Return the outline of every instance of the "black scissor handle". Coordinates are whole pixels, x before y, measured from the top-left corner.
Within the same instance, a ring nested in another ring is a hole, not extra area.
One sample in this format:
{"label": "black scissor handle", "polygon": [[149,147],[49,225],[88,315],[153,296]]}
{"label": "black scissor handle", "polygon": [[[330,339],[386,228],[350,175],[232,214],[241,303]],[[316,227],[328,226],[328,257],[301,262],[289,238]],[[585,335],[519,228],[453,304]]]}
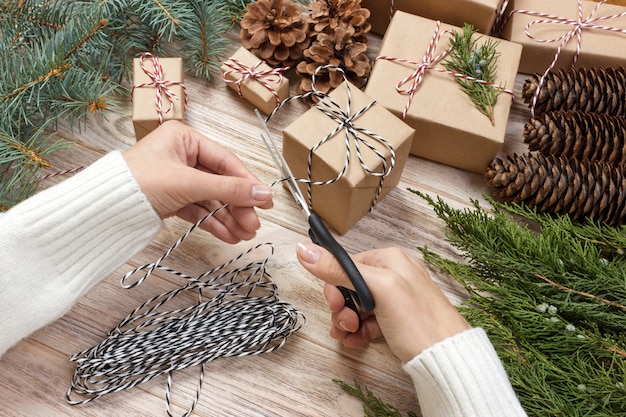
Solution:
{"label": "black scissor handle", "polygon": [[[359,306],[363,312],[369,312],[373,310],[374,306],[374,300],[360,272],[350,257],[342,246],[337,242],[323,222],[323,220],[315,213],[311,213],[308,219],[310,227],[309,234],[313,242],[323,247],[331,252],[340,264],[348,276],[356,291],[345,289],[350,292],[351,296]],[[345,291],[341,290],[347,302]],[[349,308],[351,304],[346,303]]]}

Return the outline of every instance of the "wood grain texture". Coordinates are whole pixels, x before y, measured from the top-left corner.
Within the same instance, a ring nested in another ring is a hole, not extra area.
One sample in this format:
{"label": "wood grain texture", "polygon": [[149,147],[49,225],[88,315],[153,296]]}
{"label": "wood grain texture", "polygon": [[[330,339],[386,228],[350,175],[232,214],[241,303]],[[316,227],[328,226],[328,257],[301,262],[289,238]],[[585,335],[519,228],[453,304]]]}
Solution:
{"label": "wood grain texture", "polygon": [[[205,383],[194,416],[363,416],[360,403],[342,391],[332,380],[356,381],[368,387],[383,400],[394,405],[405,415],[409,411],[419,412],[415,393],[409,378],[383,342],[374,343],[364,349],[347,350],[328,336],[329,315],[322,293],[322,284],[306,273],[298,264],[295,255],[296,242],[308,240],[306,222],[286,190],[278,185],[275,189],[275,209],[260,212],[262,227],[255,241],[227,246],[203,231],[196,232],[166,261],[167,265],[190,274],[203,272],[260,242],[272,242],[277,250],[269,264],[269,271],[279,288],[281,298],[297,307],[307,318],[306,325],[278,351],[252,357],[219,359],[206,365]],[[64,317],[22,341],[0,359],[0,416],[165,416],[165,377],[158,378],[128,391],[112,394],[84,406],[69,406],[64,398],[75,365],[67,360],[70,355],[100,342],[109,330],[131,311],[150,297],[181,285],[175,279],[157,274],[133,290],[121,289],[119,280],[123,274],[136,266],[154,261],[187,229],[188,225],[179,219],[167,219],[162,230],[150,245],[94,288]],[[400,184],[349,232],[337,239],[351,252],[389,246],[401,246],[418,258],[420,245],[450,257],[457,256],[455,249],[446,242],[444,227],[427,204],[406,189],[412,188],[443,197],[454,207],[469,207],[471,198],[481,200],[489,192],[482,176],[411,156],[408,161]],[[255,174],[268,183],[278,179],[278,174],[260,140],[260,127],[249,103],[241,99],[217,77],[211,82],[187,77],[190,104],[185,116],[188,124],[235,152]],[[63,125],[59,128],[60,136],[75,143],[72,148],[52,155],[52,172],[91,163],[109,151],[126,148],[135,143],[128,100],[121,97],[118,109],[106,118],[90,117],[86,130],[74,131]],[[519,99],[522,82],[528,77],[520,73],[515,86],[516,100],[513,104],[502,155],[526,151],[520,134],[530,111]],[[187,409],[196,387],[198,369],[174,373],[174,415],[180,415]],[[306,109],[303,103],[294,103],[283,110],[271,121],[270,128],[279,138],[282,129]],[[464,298],[464,290],[451,278],[433,270],[431,275],[456,305]],[[371,37],[370,51],[377,51],[380,39]],[[41,186],[47,187],[63,179],[56,176]]]}

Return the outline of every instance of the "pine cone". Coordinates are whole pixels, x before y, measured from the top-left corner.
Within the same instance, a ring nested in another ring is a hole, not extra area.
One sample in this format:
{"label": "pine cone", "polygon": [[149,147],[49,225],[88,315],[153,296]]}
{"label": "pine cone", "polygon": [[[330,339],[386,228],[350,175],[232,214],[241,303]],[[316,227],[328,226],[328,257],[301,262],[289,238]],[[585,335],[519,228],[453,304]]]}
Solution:
{"label": "pine cone", "polygon": [[623,224],[626,219],[626,179],[624,166],[586,160],[568,159],[562,156],[535,154],[508,156],[506,161],[496,157],[487,170],[486,174],[487,185],[497,189],[499,197],[509,201],[522,202],[531,207],[535,207],[538,211],[556,214],[568,214],[574,220],[589,218],[615,226]]}
{"label": "pine cone", "polygon": [[[626,69],[622,67],[616,68],[604,68],[598,67],[586,68],[577,68],[561,69],[557,71],[548,73],[539,94],[535,109],[535,114],[540,114],[544,112],[559,110],[579,110],[626,117]],[[536,74],[525,82],[522,92],[524,102],[531,103],[542,76]]]}
{"label": "pine cone", "polygon": [[544,154],[561,155],[567,158],[586,159],[608,162],[614,164],[626,164],[626,118],[622,117],[578,111],[557,111],[546,113],[530,120],[525,126],[524,133],[524,140],[529,146],[529,151],[538,151]]}
{"label": "pine cone", "polygon": [[[360,38],[370,31],[371,25],[369,22],[370,12],[368,9],[361,7],[361,0],[318,0],[309,4],[308,8],[309,14],[306,20],[310,36],[315,37],[320,33],[331,33],[342,23],[346,23],[354,28],[354,36]],[[365,41],[360,39],[361,43]]]}
{"label": "pine cone", "polygon": [[309,39],[307,35],[307,27],[302,18],[302,11],[300,6],[291,0],[258,0],[247,5],[247,10],[240,23],[241,27],[240,38],[244,47],[271,65],[278,66],[291,66],[302,58],[302,54],[309,44]]}
{"label": "pine cone", "polygon": [[[333,65],[343,69],[349,81],[358,88],[363,87],[371,71],[371,66],[367,51],[367,43],[356,41],[354,37],[354,28],[346,23],[341,23],[330,34],[324,33],[319,33],[310,47],[304,51],[305,60],[300,62],[297,67],[297,72],[304,77],[298,86],[297,91],[302,94],[312,90],[312,77],[318,67],[325,65]],[[317,91],[328,92],[342,83],[344,78],[340,72],[331,69],[317,72],[315,87]]]}

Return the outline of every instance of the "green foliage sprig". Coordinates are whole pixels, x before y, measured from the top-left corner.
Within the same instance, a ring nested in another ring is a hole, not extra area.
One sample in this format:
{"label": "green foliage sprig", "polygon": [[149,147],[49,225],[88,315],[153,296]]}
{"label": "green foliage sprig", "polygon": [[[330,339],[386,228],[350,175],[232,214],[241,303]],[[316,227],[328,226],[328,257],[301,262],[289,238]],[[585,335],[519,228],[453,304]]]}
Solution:
{"label": "green foliage sprig", "polygon": [[[465,24],[461,33],[455,30],[450,41],[451,48],[446,59],[443,64],[447,70],[462,74],[491,83],[495,82],[498,55],[497,48],[499,42],[489,39],[479,46],[476,45],[480,37],[473,36],[476,32],[472,25]],[[502,89],[495,86],[455,77],[457,81],[479,111],[489,117],[491,123],[495,125],[494,116],[494,108]]]}
{"label": "green foliage sprig", "polygon": [[484,327],[501,359],[524,408],[532,416],[626,416],[626,229],[591,222],[574,224],[567,216],[555,217],[538,213],[522,205],[506,205],[490,200],[494,211],[488,212],[474,202],[474,209],[453,209],[443,201],[412,190],[426,200],[447,226],[447,239],[463,253],[466,263],[441,257],[426,248],[422,248],[426,260],[456,278],[469,291],[469,297],[459,308],[472,325]]}
{"label": "green foliage sprig", "polygon": [[[441,198],[434,198],[416,190],[410,190],[428,202],[445,225],[447,239],[460,250],[464,260],[446,259],[424,247],[420,248],[428,262],[452,276],[467,289],[469,296],[458,308],[472,325],[486,330],[505,368],[518,397],[529,416],[538,417],[626,416],[626,226],[615,228],[603,223],[575,223],[567,216],[554,216],[539,213],[523,205],[499,203],[488,198],[493,210],[487,211],[473,200],[473,208],[453,209]],[[347,391],[362,400],[366,417],[400,416],[394,408],[383,403],[369,389],[338,382]]]}
{"label": "green foliage sprig", "polygon": [[[364,417],[402,417],[399,411],[391,405],[385,403],[381,400],[367,387],[362,387],[359,383],[355,381],[353,386],[345,382],[338,380],[334,380],[343,390],[357,398],[361,401],[363,405]],[[416,413],[410,412],[406,415],[409,417],[417,417]]]}
{"label": "green foliage sprig", "polygon": [[210,78],[212,71],[218,68],[230,41],[225,35],[252,0],[166,0],[156,1],[134,0],[105,0],[77,1],[55,0],[21,0],[0,2],[0,136],[0,209],[5,210],[30,195],[36,189],[40,170],[47,165],[28,162],[34,159],[42,162],[47,155],[65,145],[54,145],[56,141],[41,129],[53,131],[57,121],[63,119],[71,126],[83,127],[88,114],[105,112],[116,105],[115,96],[128,91],[133,57],[146,50],[161,56],[182,56],[186,71],[198,77]]}

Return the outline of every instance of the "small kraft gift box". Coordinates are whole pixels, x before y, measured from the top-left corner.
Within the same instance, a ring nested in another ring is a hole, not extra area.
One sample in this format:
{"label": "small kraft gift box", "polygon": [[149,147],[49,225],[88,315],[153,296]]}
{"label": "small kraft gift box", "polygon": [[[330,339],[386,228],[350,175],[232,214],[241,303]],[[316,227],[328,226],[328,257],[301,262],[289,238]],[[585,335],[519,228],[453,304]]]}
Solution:
{"label": "small kraft gift box", "polygon": [[311,208],[339,233],[344,234],[378,202],[384,198],[399,182],[408,157],[414,130],[350,83],[346,81],[283,130],[283,154],[295,177],[304,181],[299,183],[302,193],[309,201]]}
{"label": "small kraft gift box", "polygon": [[[376,100],[416,130],[411,150],[411,154],[470,171],[482,173],[495,156],[503,143],[512,100],[512,91],[500,94],[493,109],[493,121],[476,109],[470,98],[461,88],[453,74],[446,72],[443,62],[446,49],[450,47],[450,30],[462,33],[463,29],[402,12],[397,11],[382,41],[380,50],[364,93]],[[511,42],[491,38],[486,35],[475,34],[477,46],[490,39],[497,43],[497,70],[494,88],[513,88],[521,54],[521,46]]]}
{"label": "small kraft gift box", "polygon": [[139,140],[155,129],[166,120],[176,120],[183,121],[187,98],[183,75],[184,72],[182,58],[159,58],[149,53],[145,53],[139,58],[135,58],[133,62],[132,116],[136,139]]}
{"label": "small kraft gift box", "polygon": [[233,89],[242,97],[265,114],[269,114],[284,100],[289,96],[289,80],[281,74],[289,68],[287,67],[273,68],[241,46],[221,67],[222,77],[229,87]]}
{"label": "small kraft gift box", "polygon": [[427,18],[437,20],[457,26],[462,26],[466,23],[472,24],[478,32],[486,34],[490,33],[498,15],[503,7],[504,0],[377,0],[362,0],[361,5],[371,11],[370,22],[372,26],[371,31],[378,34],[384,34],[390,22],[392,14],[396,11],[401,11]]}
{"label": "small kraft gift box", "polygon": [[577,67],[587,66],[618,67],[626,65],[626,7],[608,4],[604,1],[597,2],[577,0],[512,0],[509,4],[503,18],[504,25],[501,36],[505,39],[524,45],[519,71],[526,74],[543,73],[549,68],[554,69],[571,67],[574,62]]}

